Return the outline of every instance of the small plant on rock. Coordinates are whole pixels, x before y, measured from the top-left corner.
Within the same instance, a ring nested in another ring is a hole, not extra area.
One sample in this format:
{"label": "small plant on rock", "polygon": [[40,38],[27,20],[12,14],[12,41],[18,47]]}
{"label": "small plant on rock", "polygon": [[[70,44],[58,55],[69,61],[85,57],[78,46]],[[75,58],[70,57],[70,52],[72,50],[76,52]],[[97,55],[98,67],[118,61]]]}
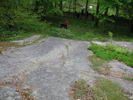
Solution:
{"label": "small plant on rock", "polygon": [[112,43],[113,37],[113,33],[112,32],[108,32],[109,38]]}

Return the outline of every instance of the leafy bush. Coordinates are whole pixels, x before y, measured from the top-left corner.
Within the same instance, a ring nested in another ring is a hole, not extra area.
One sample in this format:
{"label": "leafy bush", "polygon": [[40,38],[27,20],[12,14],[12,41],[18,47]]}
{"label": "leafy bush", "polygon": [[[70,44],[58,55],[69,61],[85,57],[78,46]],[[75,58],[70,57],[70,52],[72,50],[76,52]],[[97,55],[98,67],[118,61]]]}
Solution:
{"label": "leafy bush", "polygon": [[[0,41],[5,41],[17,39],[23,39],[25,37],[30,36],[34,34],[44,34],[45,36],[45,32],[47,32],[49,25],[50,24],[43,22],[39,22],[41,21],[37,20],[37,16],[35,15],[29,15],[31,14],[22,10],[23,11],[19,12],[21,11],[17,12],[17,16],[15,20],[16,26],[15,24],[14,29],[10,30],[8,30],[2,27],[0,27]],[[21,13],[22,12],[24,13]]]}
{"label": "leafy bush", "polygon": [[17,0],[12,0],[14,1],[10,0],[1,0],[0,7],[0,27],[7,28],[5,29],[10,29],[14,27],[16,23],[15,24],[16,15],[17,7],[19,3],[18,4]]}
{"label": "leafy bush", "polygon": [[121,61],[130,66],[133,67],[133,52],[132,51],[128,51],[128,50],[122,47],[114,45],[101,46],[99,45],[94,44],[90,47],[88,48],[93,51],[96,56],[102,59],[107,60],[111,60],[115,59]]}

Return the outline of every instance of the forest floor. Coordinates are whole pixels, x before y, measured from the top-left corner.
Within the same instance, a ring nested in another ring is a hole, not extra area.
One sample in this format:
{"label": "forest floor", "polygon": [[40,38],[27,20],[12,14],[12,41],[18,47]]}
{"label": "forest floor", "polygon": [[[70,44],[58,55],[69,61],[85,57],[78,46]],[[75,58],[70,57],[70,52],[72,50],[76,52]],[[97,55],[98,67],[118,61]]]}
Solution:
{"label": "forest floor", "polygon": [[[19,99],[28,100],[69,100],[71,99],[69,93],[71,89],[71,84],[72,84],[76,81],[82,79],[86,80],[88,84],[92,87],[94,86],[96,81],[98,78],[102,78],[110,80],[117,83],[121,86],[124,91],[125,94],[131,99],[133,99],[133,81],[131,80],[127,80],[122,78],[123,73],[128,74],[131,78],[133,75],[133,68],[130,67],[118,61],[111,61],[107,64],[111,66],[111,71],[109,75],[105,75],[97,72],[97,71],[92,68],[92,63],[90,59],[89,61],[89,57],[93,55],[93,52],[89,50],[88,49],[92,42],[75,40],[71,40],[60,38],[50,37],[44,38],[46,39],[41,39],[39,35],[37,35],[30,38],[20,41],[13,41],[13,43],[18,43],[25,46],[21,46],[11,45],[11,47],[3,50],[1,50],[0,59],[0,100],[21,100]],[[113,42],[119,45],[129,47],[127,48],[132,49],[133,45],[131,42],[118,42]],[[92,43],[103,44],[102,42],[98,42],[96,41]],[[89,99],[84,99],[87,100]]]}

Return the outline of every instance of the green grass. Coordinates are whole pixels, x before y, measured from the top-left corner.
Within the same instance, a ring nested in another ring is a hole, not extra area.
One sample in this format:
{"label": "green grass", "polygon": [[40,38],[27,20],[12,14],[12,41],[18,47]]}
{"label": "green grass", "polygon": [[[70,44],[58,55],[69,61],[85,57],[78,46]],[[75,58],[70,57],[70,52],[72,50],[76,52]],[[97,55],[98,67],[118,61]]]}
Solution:
{"label": "green grass", "polygon": [[[96,95],[96,100],[130,100],[126,97],[125,97],[121,87],[119,86],[120,85],[109,80],[102,79],[98,79],[96,83],[96,88],[95,86],[94,92]],[[103,99],[100,99],[101,96]]]}
{"label": "green grass", "polygon": [[96,56],[102,59],[109,61],[110,60],[114,60],[112,59],[118,60],[123,62],[129,66],[133,67],[133,52],[132,51],[128,51],[128,50],[122,47],[114,45],[110,45],[104,46],[94,44],[88,48],[90,49],[88,50],[92,50]]}
{"label": "green grass", "polygon": [[98,73],[106,75],[108,74],[110,70],[109,69],[108,64],[107,66],[107,61],[104,60],[99,58],[94,55],[92,56],[90,56],[89,59],[90,60],[92,64],[92,68],[98,72]]}
{"label": "green grass", "polygon": [[[132,37],[127,35],[128,31],[127,32],[128,28],[124,26],[120,26],[120,25],[116,27],[111,24],[101,24],[98,28],[94,27],[94,22],[89,20],[86,21],[86,19],[79,19],[69,16],[58,16],[50,17],[46,20],[48,21],[40,21],[38,20],[36,15],[32,15],[32,16],[26,13],[27,14],[20,14],[21,17],[20,18],[17,22],[17,26],[15,30],[0,30],[0,41],[9,41],[13,40],[22,39],[30,36],[36,34],[40,34],[45,37],[46,36],[52,36],[64,38],[79,40],[91,40],[108,41],[109,39],[108,32],[111,31],[112,31],[114,35],[113,39],[116,40],[129,41],[133,41],[133,39]],[[64,19],[68,19],[70,21],[70,25],[69,25],[68,29],[60,28],[60,24],[62,23]]]}
{"label": "green grass", "polygon": [[71,95],[74,100],[80,99],[81,100],[88,100],[89,97],[89,100],[129,100],[124,94],[124,92],[123,92],[121,87],[116,83],[113,82],[109,80],[103,79],[98,79],[97,78],[96,83],[94,87],[90,87],[85,80],[79,80],[75,82],[72,86],[72,93]]}
{"label": "green grass", "polygon": [[129,81],[133,81],[133,77],[125,77],[124,79]]}

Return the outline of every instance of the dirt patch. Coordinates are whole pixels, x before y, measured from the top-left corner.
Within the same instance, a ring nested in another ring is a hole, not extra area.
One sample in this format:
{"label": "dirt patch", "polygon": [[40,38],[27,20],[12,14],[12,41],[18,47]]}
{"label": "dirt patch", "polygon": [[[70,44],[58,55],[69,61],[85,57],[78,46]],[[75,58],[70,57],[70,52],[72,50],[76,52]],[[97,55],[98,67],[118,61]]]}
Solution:
{"label": "dirt patch", "polygon": [[0,42],[0,54],[2,54],[2,52],[7,50],[8,49],[12,47],[18,47],[19,45],[15,43],[7,42]]}

